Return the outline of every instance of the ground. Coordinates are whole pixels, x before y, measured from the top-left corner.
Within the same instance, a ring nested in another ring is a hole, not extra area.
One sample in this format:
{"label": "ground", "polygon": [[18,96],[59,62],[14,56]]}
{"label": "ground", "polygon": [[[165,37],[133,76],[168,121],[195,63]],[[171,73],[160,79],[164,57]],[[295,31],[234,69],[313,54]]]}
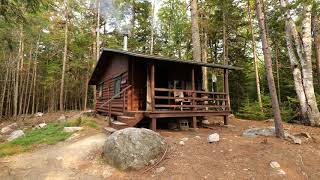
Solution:
{"label": "ground", "polygon": [[[76,138],[59,143],[55,145],[44,146],[32,151],[0,159],[0,179],[50,179],[161,179],[319,179],[320,175],[320,128],[315,128],[298,125],[284,124],[285,129],[291,133],[309,132],[313,138],[299,145],[292,144],[291,142],[271,137],[258,137],[252,138],[242,137],[241,134],[244,130],[250,127],[264,127],[273,126],[272,122],[232,119],[230,123],[232,127],[215,126],[211,129],[200,128],[196,130],[188,131],[179,131],[159,130],[158,132],[165,138],[169,145],[169,149],[164,159],[155,167],[151,169],[146,168],[140,171],[122,172],[115,169],[104,163],[101,157],[101,151],[106,135],[97,130],[86,130],[79,132]],[[281,176],[273,169],[269,165],[271,161],[277,161],[286,174]],[[213,144],[207,143],[207,136],[212,133],[218,133],[220,136],[220,142]],[[179,143],[182,138],[189,138],[182,147]],[[156,172],[160,167],[164,167],[162,172]],[[101,118],[97,121],[103,121]]]}

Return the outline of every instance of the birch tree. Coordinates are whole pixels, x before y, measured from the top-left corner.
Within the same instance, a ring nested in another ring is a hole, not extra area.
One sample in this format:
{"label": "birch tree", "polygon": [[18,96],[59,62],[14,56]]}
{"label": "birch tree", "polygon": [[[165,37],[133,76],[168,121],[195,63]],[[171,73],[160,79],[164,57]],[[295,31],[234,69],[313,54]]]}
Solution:
{"label": "birch tree", "polygon": [[301,115],[303,119],[303,122],[312,125],[312,126],[320,124],[320,116],[319,111],[316,100],[313,83],[312,64],[312,47],[311,24],[311,11],[312,5],[306,2],[303,3],[303,13],[302,30],[302,34],[298,32],[297,27],[290,14],[290,9],[287,9],[288,2],[285,0],[281,0],[281,6],[286,9],[286,37],[288,53],[291,64],[294,79],[295,89],[300,103],[301,111]]}

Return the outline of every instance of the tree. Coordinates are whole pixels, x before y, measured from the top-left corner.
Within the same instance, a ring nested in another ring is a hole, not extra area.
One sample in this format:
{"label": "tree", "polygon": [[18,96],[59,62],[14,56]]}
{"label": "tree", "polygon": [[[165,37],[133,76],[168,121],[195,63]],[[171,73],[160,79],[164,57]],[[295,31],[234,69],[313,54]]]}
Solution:
{"label": "tree", "polygon": [[259,74],[258,64],[256,48],[255,35],[253,29],[253,25],[251,11],[251,7],[250,0],[248,0],[248,11],[249,23],[250,27],[249,27],[252,38],[252,48],[254,63],[255,78],[256,82],[257,95],[259,106],[261,111],[263,111],[263,108],[261,94]]}
{"label": "tree", "polygon": [[64,36],[64,47],[62,69],[61,79],[60,94],[60,104],[59,108],[61,112],[62,111],[64,110],[64,91],[65,75],[66,63],[67,59],[68,47],[68,13],[68,4],[67,0],[64,1],[65,8],[65,12],[64,16],[65,18],[65,22],[64,31],[65,29]]}
{"label": "tree", "polygon": [[266,68],[268,83],[270,96],[271,96],[273,112],[275,121],[274,120],[275,126],[276,136],[280,138],[284,138],[284,133],[282,125],[281,118],[280,110],[277,95],[274,80],[272,69],[272,65],[271,54],[267,35],[265,25],[265,20],[264,15],[262,10],[262,6],[260,0],[255,0],[256,10],[256,14],[258,19],[263,50],[265,64]]}
{"label": "tree", "polygon": [[192,49],[193,55],[193,59],[198,62],[201,62],[201,54],[200,37],[199,30],[198,17],[197,0],[191,0],[191,4],[190,8],[191,14],[191,19],[192,27],[191,25],[192,35],[192,43],[193,47]]}
{"label": "tree", "polygon": [[[315,95],[314,91],[312,69],[312,48],[311,25],[311,9],[312,5],[304,1],[303,6],[303,13],[302,30],[302,34],[299,34],[295,23],[292,18],[290,14],[290,9],[286,9],[286,36],[288,52],[294,78],[295,89],[300,102],[301,114],[305,123],[313,125],[320,125],[320,114],[318,109]],[[288,2],[285,0],[281,0],[281,4],[283,8],[287,8]],[[299,57],[297,58],[296,53]],[[299,61],[297,60],[299,58]]]}

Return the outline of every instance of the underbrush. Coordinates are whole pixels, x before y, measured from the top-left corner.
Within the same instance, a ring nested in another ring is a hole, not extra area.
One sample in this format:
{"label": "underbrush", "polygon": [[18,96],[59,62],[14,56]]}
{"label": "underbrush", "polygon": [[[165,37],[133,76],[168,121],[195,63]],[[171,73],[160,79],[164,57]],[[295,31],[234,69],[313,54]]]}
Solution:
{"label": "underbrush", "polygon": [[36,146],[41,144],[45,144],[49,145],[56,144],[57,142],[66,140],[73,133],[68,133],[63,131],[63,124],[52,123],[50,124],[49,124],[45,127],[41,129],[31,130],[26,132],[25,135],[14,140],[13,141],[2,144],[0,144],[0,157],[12,155],[18,153],[24,152],[31,149]]}
{"label": "underbrush", "polygon": [[72,120],[70,120],[63,125],[67,127],[79,126],[90,127],[90,128],[99,129],[99,126],[95,120],[89,117],[80,117]]}

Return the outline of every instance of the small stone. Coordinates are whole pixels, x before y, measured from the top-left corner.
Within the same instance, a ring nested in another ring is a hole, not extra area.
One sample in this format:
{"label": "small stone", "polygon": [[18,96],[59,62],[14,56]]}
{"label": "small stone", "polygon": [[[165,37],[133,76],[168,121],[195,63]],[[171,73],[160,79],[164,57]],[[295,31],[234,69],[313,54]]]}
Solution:
{"label": "small stone", "polygon": [[215,133],[208,136],[208,142],[211,143],[218,142],[220,140],[219,135],[220,134]]}
{"label": "small stone", "polygon": [[285,175],[286,174],[284,170],[280,169],[278,169],[277,174],[281,175]]}
{"label": "small stone", "polygon": [[63,160],[63,157],[59,156],[60,157],[55,158],[60,161]]}
{"label": "small stone", "polygon": [[150,160],[149,163],[150,165],[154,165],[155,164],[155,160]]}
{"label": "small stone", "polygon": [[45,123],[41,123],[37,126],[39,126],[39,128],[43,128],[47,126],[47,124]]}
{"label": "small stone", "polygon": [[242,170],[247,171],[250,170],[246,168]]}
{"label": "small stone", "polygon": [[275,161],[271,161],[270,164],[270,166],[274,169],[280,168],[280,164],[279,163]]}
{"label": "small stone", "polygon": [[195,136],[196,139],[201,139],[201,137],[199,136]]}
{"label": "small stone", "polygon": [[40,112],[38,112],[34,115],[37,117],[41,117],[45,114],[41,112]]}
{"label": "small stone", "polygon": [[83,127],[64,127],[64,132],[72,132],[70,133],[78,131],[83,130]]}
{"label": "small stone", "polygon": [[25,135],[23,131],[21,130],[16,130],[12,132],[7,139],[9,141],[11,141],[20,137],[24,135]]}
{"label": "small stone", "polygon": [[185,142],[189,140],[189,138],[182,138],[181,140]]}
{"label": "small stone", "polygon": [[160,173],[164,171],[165,169],[165,167],[160,167],[156,169],[156,173]]}
{"label": "small stone", "polygon": [[185,146],[185,142],[184,141],[180,141],[179,144],[183,146],[184,144]]}
{"label": "small stone", "polygon": [[293,143],[301,145],[302,144],[302,140],[301,139],[290,134],[287,134],[286,136],[287,138],[292,140],[293,142]]}
{"label": "small stone", "polygon": [[227,151],[232,152],[232,149],[230,149]]}
{"label": "small stone", "polygon": [[209,125],[211,123],[207,120],[202,120],[202,124]]}

